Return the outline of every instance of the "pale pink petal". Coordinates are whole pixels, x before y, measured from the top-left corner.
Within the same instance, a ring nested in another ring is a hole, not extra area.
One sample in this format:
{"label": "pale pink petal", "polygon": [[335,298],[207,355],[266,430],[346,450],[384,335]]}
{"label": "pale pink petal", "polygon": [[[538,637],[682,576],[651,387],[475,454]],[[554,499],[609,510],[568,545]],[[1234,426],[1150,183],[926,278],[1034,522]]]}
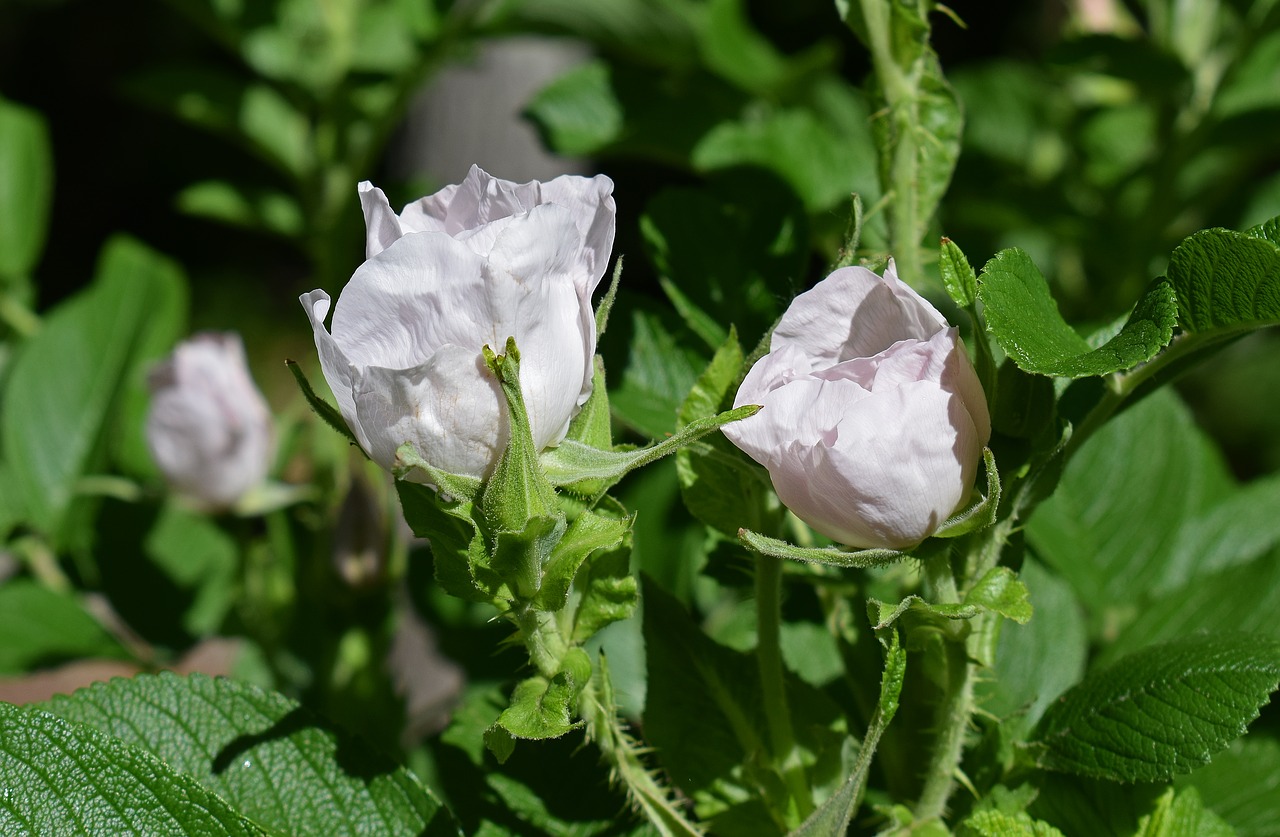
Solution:
{"label": "pale pink petal", "polygon": [[366,224],[366,259],[373,258],[392,243],[400,238],[403,233],[400,221],[392,209],[383,191],[367,181],[359,183],[358,191]]}
{"label": "pale pink petal", "polygon": [[299,298],[310,320],[323,374],[336,401],[339,411],[361,445],[367,450],[367,438],[357,420],[352,390],[354,379],[354,371],[351,363],[328,330],[323,325],[330,308],[331,299],[323,290],[315,290]]}

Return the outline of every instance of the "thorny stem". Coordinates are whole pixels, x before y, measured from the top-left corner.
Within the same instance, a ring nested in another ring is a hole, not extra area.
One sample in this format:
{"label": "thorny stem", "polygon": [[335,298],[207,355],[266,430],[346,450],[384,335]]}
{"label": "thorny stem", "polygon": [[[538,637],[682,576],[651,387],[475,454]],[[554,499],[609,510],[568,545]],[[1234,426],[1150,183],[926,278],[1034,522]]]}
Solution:
{"label": "thorny stem", "polygon": [[813,811],[811,792],[795,742],[786,693],[780,645],[782,560],[759,554],[756,563],[757,635],[756,655],[762,690],[763,704],[768,724],[774,763],[787,787],[791,800],[787,816],[790,825],[797,825]]}

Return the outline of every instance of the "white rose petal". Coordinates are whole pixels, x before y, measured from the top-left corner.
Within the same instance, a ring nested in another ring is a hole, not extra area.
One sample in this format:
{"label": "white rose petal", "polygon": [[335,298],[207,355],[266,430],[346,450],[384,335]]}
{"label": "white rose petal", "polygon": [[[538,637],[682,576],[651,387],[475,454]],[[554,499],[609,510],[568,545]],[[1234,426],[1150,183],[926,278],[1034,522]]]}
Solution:
{"label": "white rose petal", "polygon": [[391,468],[399,445],[410,441],[436,469],[485,478],[507,444],[506,402],[482,359],[483,346],[502,352],[508,337],[514,337],[521,353],[521,386],[535,443],[540,450],[561,442],[575,413],[590,395],[596,336],[591,297],[606,269],[614,237],[615,211],[609,178],[560,177],[548,183],[517,184],[494,178],[474,166],[464,182],[414,202],[397,215],[382,192],[366,182],[359,187],[367,227],[366,262],[355,272],[334,308],[331,332],[323,326],[331,301],[319,289],[300,298],[311,320],[323,371],[344,417],[363,448],[383,467]]}

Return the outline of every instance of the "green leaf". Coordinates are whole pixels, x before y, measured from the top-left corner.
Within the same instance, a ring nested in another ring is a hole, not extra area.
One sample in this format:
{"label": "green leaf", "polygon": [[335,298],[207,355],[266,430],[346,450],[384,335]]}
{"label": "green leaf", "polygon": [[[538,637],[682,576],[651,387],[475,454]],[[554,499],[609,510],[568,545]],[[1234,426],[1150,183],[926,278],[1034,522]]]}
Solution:
{"label": "green leaf", "polygon": [[1032,740],[1037,762],[1042,768],[1115,781],[1160,781],[1208,763],[1212,756],[1240,736],[1280,681],[1280,642],[1251,634],[1197,634],[1143,650],[1091,674],[1046,711]]}
{"label": "green leaf", "polygon": [[738,532],[738,539],[748,548],[757,553],[778,558],[831,566],[865,568],[882,567],[908,557],[908,553],[890,549],[871,549],[847,551],[832,547],[822,548],[801,547],[743,529]]}
{"label": "green leaf", "polygon": [[91,657],[118,659],[129,659],[131,655],[84,608],[73,596],[54,592],[33,581],[21,579],[12,579],[0,585],[0,635],[5,639],[0,645],[0,676],[10,676],[73,659]]}
{"label": "green leaf", "polygon": [[1012,570],[1006,567],[994,567],[978,580],[965,596],[964,604],[974,605],[999,614],[1019,624],[1025,624],[1031,619],[1032,613],[1028,589]]}
{"label": "green leaf", "polygon": [[1211,763],[1174,782],[1179,787],[1194,787],[1206,805],[1234,827],[1241,837],[1262,837],[1275,834],[1276,824],[1280,822],[1280,740],[1255,733],[1236,742],[1226,750],[1216,755]]}
{"label": "green leaf", "polygon": [[[756,530],[768,528],[773,495],[771,484],[766,471],[747,457],[719,433],[678,451],[676,463],[682,498],[689,511],[701,521],[732,537],[743,527]],[[742,373],[743,359],[735,330],[731,328],[728,337],[691,389],[680,409],[677,419],[678,428],[732,405],[733,389]]]}
{"label": "green leaf", "polygon": [[50,714],[0,703],[0,776],[5,777],[5,792],[0,798],[0,831],[7,834],[88,834],[207,835],[261,835],[267,832],[232,808],[214,792],[145,751],[83,725],[69,722]]}
{"label": "green leaf", "polygon": [[978,294],[978,285],[976,275],[966,256],[951,239],[943,237],[939,266],[944,287],[948,294],[957,305],[963,308],[969,307],[976,301]]}
{"label": "green leaf", "polygon": [[791,837],[822,837],[847,833],[850,823],[860,804],[875,751],[884,731],[896,714],[906,673],[907,651],[899,645],[897,631],[890,635],[877,705],[867,732],[861,744],[856,762],[848,777],[830,797],[792,833]]}
{"label": "green leaf", "polygon": [[29,277],[37,263],[45,242],[53,189],[53,163],[51,146],[44,120],[34,111],[0,98],[0,284]]}
{"label": "green leaf", "polygon": [[1273,550],[1254,561],[1230,567],[1218,572],[1199,573],[1184,585],[1143,600],[1131,622],[1122,627],[1114,642],[1104,648],[1096,663],[1105,666],[1127,654],[1152,644],[1199,632],[1245,631],[1280,640],[1280,623],[1273,617],[1280,607],[1280,551]]}
{"label": "green leaf", "polygon": [[603,360],[597,354],[594,359],[593,386],[591,395],[571,421],[566,438],[598,449],[610,449],[612,445],[611,421]]}
{"label": "green leaf", "polygon": [[267,188],[244,186],[220,180],[207,180],[188,185],[177,195],[176,202],[178,209],[184,213],[259,232],[268,232],[286,239],[295,239],[304,236],[306,222],[300,207],[294,198],[283,192]]}
{"label": "green leaf", "polygon": [[1092,837],[1131,837],[1137,833],[1139,820],[1156,808],[1165,786],[1156,784],[1124,784],[1095,780],[1064,774],[1041,772],[1034,780],[1038,793],[1028,808],[1028,813],[1033,817],[1052,823],[1069,835],[1088,835]]}
{"label": "green leaf", "polygon": [[239,569],[239,549],[235,540],[207,517],[185,510],[174,502],[165,505],[145,539],[144,546],[147,558],[181,589],[192,593],[194,600],[183,616],[183,627],[194,637],[217,634],[238,595]]}
{"label": "green leaf", "polygon": [[883,631],[902,620],[904,629],[910,635],[913,629],[921,626],[932,629],[945,629],[948,622],[971,619],[979,614],[981,609],[978,605],[967,603],[932,604],[912,593],[896,604],[891,604],[872,598],[867,601],[868,617],[874,630]]}
{"label": "green leaf", "polygon": [[1052,701],[1081,679],[1085,671],[1088,649],[1088,637],[1084,615],[1069,585],[1043,568],[1038,562],[1027,560],[1019,573],[1031,593],[1035,609],[1034,618],[1024,625],[1006,623],[1001,626],[992,677],[981,680],[975,687],[983,710],[1003,719],[1022,713],[1026,725],[1033,725]]}
{"label": "green leaf", "polygon": [[227,679],[193,675],[182,677],[167,672],[99,683],[68,696],[56,697],[42,706],[51,713],[116,738],[131,748],[146,750],[169,767],[194,780],[272,833],[305,834],[456,834],[456,829],[447,810],[406,770],[281,695]]}
{"label": "green leaf", "polygon": [[1049,824],[1035,819],[1024,812],[1010,814],[992,810],[985,810],[973,814],[964,821],[957,833],[961,837],[1064,837],[1061,831]]}
{"label": "green leaf", "polygon": [[1165,569],[1157,584],[1158,591],[1172,589],[1191,579],[1254,560],[1280,542],[1280,516],[1274,512],[1280,505],[1280,475],[1272,475],[1254,481],[1193,518],[1186,520],[1179,534]]}
{"label": "green leaf", "polygon": [[1050,293],[1048,284],[1025,251],[1015,248],[1000,251],[984,268],[978,291],[989,331],[1022,370],[1040,374],[1073,378],[1099,376],[1129,369],[1152,358],[1170,341],[1178,317],[1174,289],[1166,282],[1156,281],[1145,292],[1120,332],[1104,345],[1095,349],[1063,320]]}
{"label": "green leaf", "polygon": [[628,363],[623,373],[620,387],[609,394],[611,406],[616,418],[643,436],[659,438],[673,431],[679,406],[695,381],[705,362],[698,354],[683,347],[658,316],[637,310],[632,313],[633,335],[630,346]]}
{"label": "green leaf", "polygon": [[1170,391],[1155,392],[1106,424],[1078,450],[1066,468],[1055,494],[1039,506],[1027,525],[1028,540],[1039,556],[1073,586],[1079,597],[1092,609],[1095,628],[1101,627],[1108,609],[1129,607],[1135,593],[1157,588],[1177,543],[1182,522],[1195,517],[1230,491],[1232,481],[1216,449],[1196,426],[1189,412]]}
{"label": "green leaf", "polygon": [[[667,773],[693,799],[695,811],[714,833],[776,835],[782,829],[769,812],[787,794],[779,777],[764,768],[760,758],[768,751],[767,724],[759,696],[758,669],[753,656],[732,650],[709,639],[674,598],[649,580],[644,585],[644,633],[648,674],[648,691],[644,721],[646,740],[654,746]],[[846,737],[838,708],[821,693],[786,672],[786,688],[801,758],[814,785],[840,780],[841,755]]]}
{"label": "green leaf", "polygon": [[485,743],[501,762],[505,762],[515,748],[513,738],[539,740],[561,737],[582,725],[582,721],[575,719],[578,695],[589,676],[589,660],[587,677],[576,677],[575,672],[569,669],[562,670],[549,680],[541,676],[528,678],[516,686],[509,707],[503,711],[494,724],[485,734]]}
{"label": "green leaf", "polygon": [[594,558],[588,566],[585,582],[581,583],[582,597],[575,611],[572,638],[573,643],[583,643],[611,623],[628,619],[635,613],[639,600],[638,582],[629,567],[630,547],[630,534],[623,543],[627,548],[614,550]]}
{"label": "green leaf", "polygon": [[105,245],[93,285],[49,314],[40,332],[25,344],[15,358],[5,389],[0,424],[6,461],[13,479],[21,486],[32,525],[58,538],[80,477],[95,470],[104,452],[107,432],[123,390],[130,384],[141,357],[154,352],[153,328],[168,332],[174,325],[163,318],[154,323],[151,319],[157,305],[163,310],[185,295],[181,273],[173,264],[132,239],[116,238]]}
{"label": "green leaf", "polygon": [[1155,809],[1139,821],[1138,837],[1236,837],[1235,829],[1203,805],[1199,794],[1194,787],[1187,787],[1177,791],[1171,787],[1158,801]]}
{"label": "green leaf", "polygon": [[247,81],[236,75],[206,66],[192,67],[170,67],[146,71],[130,79],[125,89],[134,100],[215,134],[243,144],[261,159],[293,178],[303,177],[313,164],[311,128],[306,117],[277,89],[265,83]]}
{"label": "green leaf", "polygon": [[1258,234],[1242,233],[1218,228],[1200,231],[1186,238],[1174,251],[1170,259],[1168,277],[1177,295],[1179,322],[1184,330],[1203,335],[1224,335],[1280,323],[1280,243],[1267,239],[1264,224]]}
{"label": "green leaf", "polygon": [[564,74],[539,91],[526,107],[525,113],[539,129],[544,143],[559,154],[570,156],[589,156],[607,147],[622,135],[624,117],[623,108],[612,88],[610,67],[604,61],[596,60],[583,64]]}

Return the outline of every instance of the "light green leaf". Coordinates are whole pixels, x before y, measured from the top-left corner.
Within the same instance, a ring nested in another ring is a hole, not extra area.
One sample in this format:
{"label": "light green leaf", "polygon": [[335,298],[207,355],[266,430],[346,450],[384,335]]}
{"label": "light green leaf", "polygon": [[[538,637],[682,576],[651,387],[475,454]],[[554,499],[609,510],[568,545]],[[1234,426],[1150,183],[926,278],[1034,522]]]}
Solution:
{"label": "light green leaf", "polygon": [[993,668],[994,676],[980,680],[976,687],[983,710],[1004,719],[1021,712],[1027,725],[1033,725],[1051,702],[1083,677],[1088,651],[1088,637],[1084,615],[1069,585],[1034,561],[1027,560],[1019,573],[1032,594],[1035,609],[1034,618],[1024,625],[1006,623],[1002,625]]}
{"label": "light green leaf", "polygon": [[978,292],[977,277],[966,256],[952,240],[943,237],[939,266],[944,287],[948,294],[957,305],[963,308],[970,306],[976,301]]}
{"label": "light green leaf", "polygon": [[604,61],[596,60],[581,65],[561,76],[539,91],[527,106],[525,113],[539,129],[544,143],[559,154],[570,156],[588,156],[606,148],[621,136],[624,118],[623,107],[612,89],[610,68]]}
{"label": "light green leaf", "polygon": [[243,186],[220,180],[205,180],[186,186],[176,198],[176,206],[184,213],[259,232],[267,232],[289,239],[300,238],[304,231],[305,219],[297,202],[289,194],[273,189]]}
{"label": "light green leaf", "polygon": [[1165,390],[1149,396],[1103,426],[1071,459],[1053,496],[1038,507],[1027,526],[1028,539],[1038,555],[1074,587],[1081,601],[1090,606],[1095,628],[1101,628],[1108,607],[1127,608],[1136,592],[1157,589],[1178,541],[1182,523],[1199,515],[1231,490],[1231,479],[1218,452],[1196,426],[1189,412],[1173,394]]}
{"label": "light green leaf", "polygon": [[1240,736],[1280,681],[1280,642],[1244,633],[1196,634],[1131,654],[1109,667],[1093,673],[1048,709],[1037,726],[1032,742],[1038,765],[1046,769],[1123,782],[1161,781],[1208,763],[1212,756]]}
{"label": "light green leaf", "polygon": [[119,739],[131,748],[144,750],[228,802],[245,815],[274,834],[365,834],[438,835],[458,833],[449,813],[409,772],[281,695],[231,680],[195,675],[180,677],[167,672],[96,684],[66,697],[56,697],[42,706],[51,713]]}
{"label": "light green leaf", "polygon": [[183,627],[193,636],[209,636],[217,633],[236,598],[239,566],[237,542],[207,517],[183,509],[173,502],[163,508],[143,542],[147,558],[182,590],[191,591],[194,600],[183,616]]}
{"label": "light green leaf", "polygon": [[4,792],[0,797],[0,832],[7,834],[93,835],[108,834],[141,834],[178,837],[189,835],[263,835],[268,833],[233,809],[214,792],[145,751],[96,730],[46,713],[0,703],[0,776],[4,776]]}
{"label": "light green leaf", "polygon": [[1226,336],[1256,328],[1280,323],[1280,244],[1265,237],[1262,225],[1257,234],[1241,233],[1218,228],[1200,231],[1186,238],[1174,251],[1170,259],[1168,277],[1177,295],[1179,321],[1184,330],[1206,336]]}
{"label": "light green leaf", "polygon": [[999,614],[1020,624],[1025,624],[1031,619],[1032,611],[1028,589],[1012,570],[1007,567],[994,567],[978,580],[965,596],[964,603],[974,605]]}
{"label": "light green leaf", "polygon": [[882,631],[892,626],[900,620],[904,621],[908,630],[917,625],[923,624],[938,627],[944,626],[946,622],[971,619],[979,614],[980,610],[979,606],[968,603],[959,604],[955,603],[932,604],[915,594],[906,597],[895,605],[872,598],[867,601],[868,616],[874,630]]}
{"label": "light green leaf", "polygon": [[908,557],[908,553],[890,549],[871,549],[846,551],[833,547],[822,548],[802,547],[743,529],[738,532],[738,539],[752,551],[777,558],[841,567],[871,568],[885,566]]}
{"label": "light green leaf", "polygon": [[0,430],[10,475],[22,488],[31,523],[41,530],[58,538],[80,477],[93,470],[103,454],[105,437],[123,389],[131,384],[140,358],[155,351],[149,334],[154,327],[169,332],[172,322],[151,320],[158,304],[163,311],[173,298],[183,298],[182,277],[175,265],[132,239],[115,238],[104,247],[93,286],[50,313],[39,333],[25,344],[15,358],[4,393]]}
{"label": "light green leaf", "polygon": [[992,810],[985,810],[973,814],[964,821],[957,833],[961,837],[1064,837],[1061,831],[1047,823],[1034,819],[1024,812],[1010,814]]}
{"label": "light green leaf", "polygon": [[1048,284],[1025,251],[1014,248],[1001,251],[984,268],[978,291],[989,331],[1022,370],[1039,374],[1074,378],[1106,375],[1131,368],[1154,357],[1171,339],[1177,316],[1174,291],[1168,283],[1157,281],[1148,288],[1120,332],[1104,345],[1094,349],[1063,320],[1050,293]]}
{"label": "light green leaf", "polygon": [[526,679],[516,686],[509,705],[485,734],[485,743],[501,763],[505,762],[514,749],[514,738],[540,740],[560,737],[582,725],[581,720],[575,720],[578,695],[587,679],[578,679],[571,670],[563,670],[550,679],[538,676]]}
{"label": "light green leaf", "polygon": [[620,387],[610,393],[610,402],[615,418],[647,438],[660,438],[674,430],[677,412],[684,398],[696,380],[706,360],[682,346],[657,315],[637,310],[632,313],[633,332],[627,365],[623,372]]}
{"label": "light green leaf", "polygon": [[629,549],[618,549],[598,557],[589,565],[581,599],[574,614],[573,643],[585,642],[609,624],[628,619],[635,613],[639,600],[639,585],[629,566]]}
{"label": "light green leaf", "polygon": [[52,199],[53,175],[52,152],[44,120],[34,111],[0,98],[0,284],[29,278],[43,249]]}
{"label": "light green leaf", "polygon": [[1203,805],[1199,794],[1194,787],[1186,787],[1177,791],[1172,787],[1159,799],[1154,810],[1139,821],[1138,837],[1237,837],[1237,832],[1231,826]]}
{"label": "light green leaf", "polygon": [[1174,782],[1179,787],[1195,786],[1206,805],[1233,826],[1241,837],[1273,837],[1280,819],[1280,742],[1275,737],[1255,734],[1236,741],[1226,750],[1216,755],[1211,763]]}
{"label": "light green leaf", "polygon": [[444,493],[428,486],[401,478],[395,483],[406,522],[417,536],[430,539],[436,579],[449,594],[469,601],[492,602],[495,598],[510,599],[511,595],[501,577],[489,566],[488,545],[473,517],[476,512],[470,500],[455,494]]}
{"label": "light green leaf", "polygon": [[0,676],[11,676],[74,659],[89,657],[129,659],[130,655],[85,609],[75,597],[54,592],[33,581],[22,579],[13,579],[0,584],[0,635],[5,639],[0,645]]}

